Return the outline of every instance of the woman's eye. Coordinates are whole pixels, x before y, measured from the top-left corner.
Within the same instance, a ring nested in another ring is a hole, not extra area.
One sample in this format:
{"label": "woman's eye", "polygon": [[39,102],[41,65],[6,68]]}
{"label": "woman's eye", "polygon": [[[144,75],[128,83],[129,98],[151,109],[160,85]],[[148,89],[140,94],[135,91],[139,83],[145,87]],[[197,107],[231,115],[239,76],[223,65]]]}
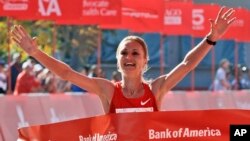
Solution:
{"label": "woman's eye", "polygon": [[133,52],[132,55],[139,55],[139,53],[137,52]]}
{"label": "woman's eye", "polygon": [[119,54],[123,55],[127,55],[127,52],[122,52]]}

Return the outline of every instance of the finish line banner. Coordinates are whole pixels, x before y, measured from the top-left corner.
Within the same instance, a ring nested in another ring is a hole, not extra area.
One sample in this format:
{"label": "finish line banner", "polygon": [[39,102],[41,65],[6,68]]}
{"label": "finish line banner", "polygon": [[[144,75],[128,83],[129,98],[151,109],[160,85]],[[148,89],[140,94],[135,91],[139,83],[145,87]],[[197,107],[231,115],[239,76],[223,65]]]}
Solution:
{"label": "finish line banner", "polygon": [[[19,137],[18,141],[38,140],[45,141],[117,141],[136,141],[157,140],[178,141],[182,140],[189,141],[230,141],[230,132],[233,138],[239,140],[244,141],[244,135],[249,137],[250,131],[249,127],[250,123],[250,110],[199,110],[195,111],[176,111],[140,113],[111,114],[107,115],[88,118],[74,120],[50,124],[19,128]],[[236,128],[238,124],[241,128]]]}

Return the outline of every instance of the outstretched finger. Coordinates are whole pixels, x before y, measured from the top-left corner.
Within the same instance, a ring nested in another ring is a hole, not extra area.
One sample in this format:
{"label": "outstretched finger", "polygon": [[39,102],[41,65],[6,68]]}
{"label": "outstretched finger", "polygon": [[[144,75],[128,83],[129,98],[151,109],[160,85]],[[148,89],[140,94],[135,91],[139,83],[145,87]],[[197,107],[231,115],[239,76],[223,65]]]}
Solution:
{"label": "outstretched finger", "polygon": [[14,27],[14,30],[12,30],[21,35],[19,28],[18,24],[17,26],[16,24]]}
{"label": "outstretched finger", "polygon": [[19,45],[20,43],[19,39],[18,39],[15,37],[11,37],[12,40]]}
{"label": "outstretched finger", "polygon": [[27,32],[26,31],[23,27],[24,26],[19,25],[19,29],[20,31],[24,36],[28,36]]}
{"label": "outstretched finger", "polygon": [[225,6],[222,6],[219,12],[218,13],[216,20],[216,21],[220,18],[222,17],[223,13],[224,9],[225,11]]}
{"label": "outstretched finger", "polygon": [[235,14],[235,10],[232,10],[227,16],[226,18],[229,19],[231,19],[234,14]]}
{"label": "outstretched finger", "polygon": [[224,18],[228,19],[228,17],[232,15],[233,12],[234,14],[234,10],[235,9],[231,8],[223,14],[222,18]]}
{"label": "outstretched finger", "polygon": [[16,26],[15,25],[15,29],[22,37],[25,36],[25,35],[21,29],[20,30],[20,25]]}
{"label": "outstretched finger", "polygon": [[236,19],[236,17],[235,17],[231,19],[227,22],[229,25],[233,23]]}
{"label": "outstretched finger", "polygon": [[21,34],[20,36],[19,32],[15,29],[11,31],[11,36],[15,37],[17,39],[21,39]]}

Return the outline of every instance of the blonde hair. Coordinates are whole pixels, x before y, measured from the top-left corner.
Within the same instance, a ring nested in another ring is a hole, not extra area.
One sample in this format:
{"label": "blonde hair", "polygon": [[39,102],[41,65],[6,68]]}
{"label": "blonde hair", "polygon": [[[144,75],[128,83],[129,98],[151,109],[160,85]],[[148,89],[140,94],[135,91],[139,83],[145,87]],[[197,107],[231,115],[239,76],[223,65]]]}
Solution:
{"label": "blonde hair", "polygon": [[148,48],[146,42],[142,38],[138,36],[131,35],[126,37],[119,43],[116,53],[116,59],[117,57],[118,56],[120,47],[127,41],[135,41],[139,43],[143,48],[144,53],[147,60],[148,61],[149,61]]}
{"label": "blonde hair", "polygon": [[[149,59],[148,48],[146,43],[143,38],[139,37],[140,36],[131,35],[126,37],[119,43],[117,50],[116,51],[116,57],[118,60],[119,50],[120,52],[120,47],[123,46],[126,41],[135,41],[141,45],[143,49],[143,51],[147,61],[148,63]],[[144,69],[144,73],[145,72],[148,70],[148,66],[147,63]]]}
{"label": "blonde hair", "polygon": [[223,58],[220,62],[220,67],[224,67],[222,66],[226,63],[229,63],[230,64],[229,60],[225,58]]}

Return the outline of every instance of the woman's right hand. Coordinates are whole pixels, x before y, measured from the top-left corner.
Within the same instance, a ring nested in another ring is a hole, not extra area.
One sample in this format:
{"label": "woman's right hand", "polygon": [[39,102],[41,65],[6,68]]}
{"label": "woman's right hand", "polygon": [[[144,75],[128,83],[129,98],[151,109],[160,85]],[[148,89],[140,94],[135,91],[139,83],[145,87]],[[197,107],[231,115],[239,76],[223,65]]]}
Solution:
{"label": "woman's right hand", "polygon": [[15,25],[13,29],[12,31],[11,29],[11,39],[15,41],[15,43],[16,43],[27,53],[31,56],[32,56],[39,50],[36,43],[36,38],[31,38],[25,29],[20,25]]}

